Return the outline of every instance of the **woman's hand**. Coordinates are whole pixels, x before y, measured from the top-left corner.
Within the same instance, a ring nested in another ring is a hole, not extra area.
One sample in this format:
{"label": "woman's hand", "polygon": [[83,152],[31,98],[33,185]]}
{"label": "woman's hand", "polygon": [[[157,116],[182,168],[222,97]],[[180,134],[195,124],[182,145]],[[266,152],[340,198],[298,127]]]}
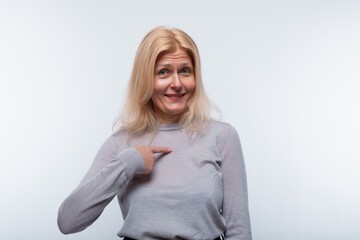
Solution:
{"label": "woman's hand", "polygon": [[139,151],[143,159],[145,167],[145,174],[148,174],[152,172],[156,158],[155,157],[155,153],[164,153],[166,154],[171,152],[172,151],[169,147],[159,146],[136,146],[135,148]]}

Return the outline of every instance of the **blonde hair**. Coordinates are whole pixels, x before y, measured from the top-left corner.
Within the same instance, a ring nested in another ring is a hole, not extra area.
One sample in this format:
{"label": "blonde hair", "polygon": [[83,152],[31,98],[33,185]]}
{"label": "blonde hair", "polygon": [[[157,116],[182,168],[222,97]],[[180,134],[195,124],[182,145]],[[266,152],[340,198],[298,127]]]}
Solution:
{"label": "blonde hair", "polygon": [[174,28],[160,27],[156,27],[149,32],[143,39],[139,46],[134,60],[133,67],[127,90],[127,95],[122,112],[114,124],[114,130],[121,128],[125,129],[131,134],[141,134],[149,132],[156,132],[159,122],[154,111],[154,107],[151,98],[153,92],[155,75],[154,75],[156,62],[160,54],[171,52],[181,49],[187,52],[192,61],[195,77],[196,84],[194,93],[189,103],[188,110],[180,119],[180,123],[185,127],[192,132],[198,132],[207,124],[210,118],[210,111],[213,106],[206,95],[204,89],[202,82],[200,66],[200,58],[197,46],[190,36],[181,30]]}

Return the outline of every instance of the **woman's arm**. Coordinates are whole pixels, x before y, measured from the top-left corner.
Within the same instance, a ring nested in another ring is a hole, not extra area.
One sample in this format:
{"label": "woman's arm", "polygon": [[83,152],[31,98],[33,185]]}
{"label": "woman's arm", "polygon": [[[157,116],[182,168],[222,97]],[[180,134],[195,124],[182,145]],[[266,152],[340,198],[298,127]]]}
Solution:
{"label": "woman's arm", "polygon": [[91,167],[79,185],[65,200],[60,207],[58,213],[58,226],[61,232],[66,234],[78,232],[83,230],[94,222],[100,215],[109,202],[121,191],[129,180],[137,173],[144,172],[144,163],[140,154],[135,148],[128,148],[117,154],[117,146],[111,136],[103,145],[96,156]]}
{"label": "woman's arm", "polygon": [[223,175],[224,192],[223,213],[226,220],[226,226],[225,239],[247,240],[252,240],[250,219],[248,205],[248,200],[247,185],[245,165],[240,140],[237,131],[230,124],[228,130],[221,141],[221,150],[222,162],[221,167]]}

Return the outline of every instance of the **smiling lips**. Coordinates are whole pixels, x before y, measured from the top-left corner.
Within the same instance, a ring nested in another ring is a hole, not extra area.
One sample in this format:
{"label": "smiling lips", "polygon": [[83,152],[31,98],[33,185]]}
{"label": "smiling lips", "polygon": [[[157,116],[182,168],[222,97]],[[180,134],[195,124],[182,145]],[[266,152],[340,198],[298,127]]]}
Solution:
{"label": "smiling lips", "polygon": [[182,98],[182,97],[186,95],[186,93],[180,93],[178,94],[164,94],[164,96],[171,100],[178,100]]}

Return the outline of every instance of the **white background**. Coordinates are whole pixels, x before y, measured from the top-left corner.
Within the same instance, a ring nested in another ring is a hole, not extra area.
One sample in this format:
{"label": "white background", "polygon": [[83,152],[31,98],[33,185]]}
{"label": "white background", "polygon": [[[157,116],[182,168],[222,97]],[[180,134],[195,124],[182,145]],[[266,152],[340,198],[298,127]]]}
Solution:
{"label": "white background", "polygon": [[76,186],[87,170],[101,144],[112,133],[112,124],[120,109],[137,47],[144,35],[155,26],[163,25],[181,28],[190,34],[198,44],[202,59],[204,84],[211,99],[223,110],[223,120],[236,126],[241,138],[247,167],[250,207],[254,240],[340,240],[360,240],[360,152],[360,93],[360,1],[311,0],[307,1],[189,1],[108,1],[8,1],[0,0],[0,187],[0,239],[16,239],[53,240],[68,239],[85,240],[118,239],[116,235],[122,224],[122,217],[116,201],[112,202],[97,222],[81,233],[65,236],[58,231],[56,223],[57,210],[62,201]]}

